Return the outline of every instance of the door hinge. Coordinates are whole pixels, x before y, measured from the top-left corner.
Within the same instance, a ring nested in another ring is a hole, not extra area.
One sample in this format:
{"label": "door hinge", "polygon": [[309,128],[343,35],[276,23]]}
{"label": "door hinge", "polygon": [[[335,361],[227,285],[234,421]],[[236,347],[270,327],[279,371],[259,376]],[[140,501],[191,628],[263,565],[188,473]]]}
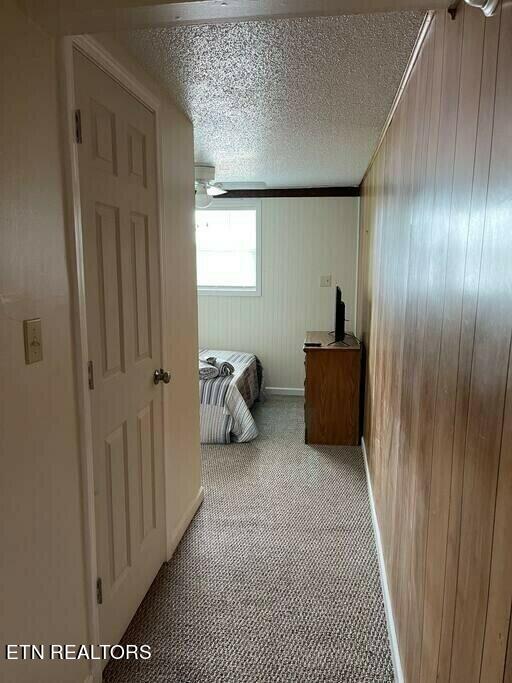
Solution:
{"label": "door hinge", "polygon": [[82,130],[81,117],[81,113],[80,109],[76,109],[74,113],[75,135],[75,139],[76,143],[81,144],[82,142]]}
{"label": "door hinge", "polygon": [[90,390],[94,390],[94,376],[93,361],[89,361],[88,364],[88,385]]}
{"label": "door hinge", "polygon": [[103,603],[102,582],[102,580],[99,576],[97,579],[96,586],[96,590],[97,604],[100,605]]}

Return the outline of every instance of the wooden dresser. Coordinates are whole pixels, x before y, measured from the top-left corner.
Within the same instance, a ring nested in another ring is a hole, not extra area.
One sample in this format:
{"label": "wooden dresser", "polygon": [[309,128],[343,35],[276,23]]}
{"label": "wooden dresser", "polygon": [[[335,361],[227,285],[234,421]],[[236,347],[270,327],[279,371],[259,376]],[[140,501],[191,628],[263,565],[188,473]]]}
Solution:
{"label": "wooden dresser", "polygon": [[351,335],[346,334],[344,342],[333,343],[333,335],[327,332],[307,332],[303,348],[305,353],[305,442],[311,444],[338,445],[358,445],[360,441],[360,418],[361,346],[358,340]]}

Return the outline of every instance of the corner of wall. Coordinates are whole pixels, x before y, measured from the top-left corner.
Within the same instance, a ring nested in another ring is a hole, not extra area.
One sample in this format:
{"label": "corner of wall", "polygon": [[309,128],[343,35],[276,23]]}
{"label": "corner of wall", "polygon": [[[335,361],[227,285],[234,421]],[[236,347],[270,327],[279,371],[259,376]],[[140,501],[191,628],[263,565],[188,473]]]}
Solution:
{"label": "corner of wall", "polygon": [[201,485],[195,497],[191,502],[179,521],[173,529],[168,529],[167,540],[167,559],[170,560],[174,553],[188,527],[202,503],[204,499],[204,490]]}

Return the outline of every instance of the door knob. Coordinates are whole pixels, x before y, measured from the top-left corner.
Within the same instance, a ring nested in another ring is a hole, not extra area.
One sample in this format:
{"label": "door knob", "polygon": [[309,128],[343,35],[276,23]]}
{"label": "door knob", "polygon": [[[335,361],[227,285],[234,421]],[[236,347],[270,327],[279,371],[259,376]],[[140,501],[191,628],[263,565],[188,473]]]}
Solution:
{"label": "door knob", "polygon": [[167,385],[170,381],[171,376],[168,371],[164,371],[163,368],[162,368],[154,370],[153,379],[155,385],[158,385],[159,382],[163,382]]}

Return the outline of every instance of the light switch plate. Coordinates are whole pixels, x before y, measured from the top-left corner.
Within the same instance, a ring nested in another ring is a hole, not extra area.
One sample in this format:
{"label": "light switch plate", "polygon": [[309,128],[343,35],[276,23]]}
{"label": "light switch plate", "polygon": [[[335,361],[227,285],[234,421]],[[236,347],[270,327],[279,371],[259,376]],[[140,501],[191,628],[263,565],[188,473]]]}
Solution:
{"label": "light switch plate", "polygon": [[332,281],[332,279],[331,275],[322,275],[324,276],[320,276],[320,287],[331,287]]}
{"label": "light switch plate", "polygon": [[42,360],[42,342],[41,319],[37,318],[23,321],[25,352],[25,360],[26,364],[30,364],[38,362]]}

